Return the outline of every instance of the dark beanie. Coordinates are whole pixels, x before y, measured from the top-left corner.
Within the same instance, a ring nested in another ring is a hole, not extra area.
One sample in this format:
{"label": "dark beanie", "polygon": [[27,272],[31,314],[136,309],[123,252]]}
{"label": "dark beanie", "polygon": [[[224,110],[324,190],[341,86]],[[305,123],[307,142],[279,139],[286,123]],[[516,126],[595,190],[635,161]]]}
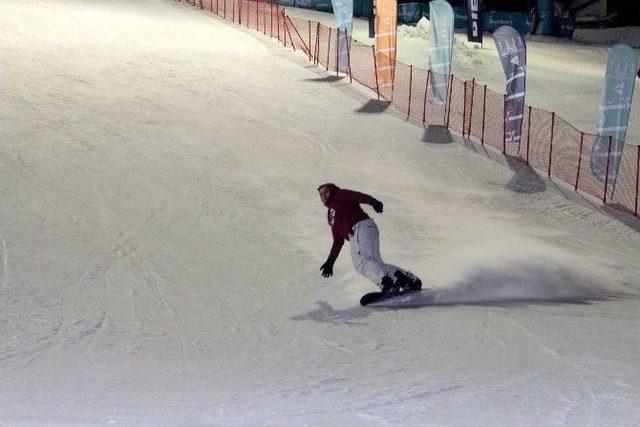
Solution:
{"label": "dark beanie", "polygon": [[321,188],[326,187],[328,187],[332,192],[340,189],[339,188],[337,185],[336,185],[332,183],[324,183],[326,184],[322,184],[317,188],[318,192]]}

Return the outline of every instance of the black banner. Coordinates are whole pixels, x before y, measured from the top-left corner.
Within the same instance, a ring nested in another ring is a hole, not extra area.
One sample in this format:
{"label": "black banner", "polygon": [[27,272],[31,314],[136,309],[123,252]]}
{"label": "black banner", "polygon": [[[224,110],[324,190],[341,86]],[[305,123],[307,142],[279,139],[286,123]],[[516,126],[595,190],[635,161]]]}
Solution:
{"label": "black banner", "polygon": [[470,42],[482,43],[484,21],[483,23],[483,9],[482,0],[467,0],[468,24],[467,35]]}

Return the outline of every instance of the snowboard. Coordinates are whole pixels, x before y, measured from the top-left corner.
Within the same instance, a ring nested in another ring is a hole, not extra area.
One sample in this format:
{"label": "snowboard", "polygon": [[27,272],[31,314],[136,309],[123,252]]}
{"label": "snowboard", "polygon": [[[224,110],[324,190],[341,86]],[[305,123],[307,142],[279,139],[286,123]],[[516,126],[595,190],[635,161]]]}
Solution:
{"label": "snowboard", "polygon": [[422,292],[419,288],[418,290],[410,290],[404,291],[398,294],[393,294],[391,295],[380,292],[372,292],[368,293],[361,297],[360,302],[361,306],[367,306],[371,305],[385,301],[389,301],[401,299],[407,295]]}

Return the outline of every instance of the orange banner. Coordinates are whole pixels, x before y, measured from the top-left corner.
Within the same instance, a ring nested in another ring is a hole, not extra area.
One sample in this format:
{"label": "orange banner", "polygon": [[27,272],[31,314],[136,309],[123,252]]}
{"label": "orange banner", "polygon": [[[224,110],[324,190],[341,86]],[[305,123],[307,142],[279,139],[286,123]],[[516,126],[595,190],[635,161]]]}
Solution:
{"label": "orange banner", "polygon": [[397,24],[397,0],[376,0],[375,5],[375,44],[377,81],[380,88],[393,85],[395,70],[396,52],[397,34],[396,30]]}

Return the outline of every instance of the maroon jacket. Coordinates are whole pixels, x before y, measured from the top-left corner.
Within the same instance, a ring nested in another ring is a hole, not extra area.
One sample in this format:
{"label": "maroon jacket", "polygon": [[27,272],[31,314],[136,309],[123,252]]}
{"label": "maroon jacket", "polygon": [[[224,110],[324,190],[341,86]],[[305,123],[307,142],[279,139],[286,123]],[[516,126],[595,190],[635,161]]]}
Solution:
{"label": "maroon jacket", "polygon": [[361,203],[372,205],[377,200],[369,195],[354,191],[335,187],[332,191],[331,195],[327,203],[328,210],[327,215],[328,222],[331,227],[333,238],[333,244],[327,261],[334,263],[337,258],[346,238],[348,241],[354,225],[359,222],[370,217],[360,207]]}

